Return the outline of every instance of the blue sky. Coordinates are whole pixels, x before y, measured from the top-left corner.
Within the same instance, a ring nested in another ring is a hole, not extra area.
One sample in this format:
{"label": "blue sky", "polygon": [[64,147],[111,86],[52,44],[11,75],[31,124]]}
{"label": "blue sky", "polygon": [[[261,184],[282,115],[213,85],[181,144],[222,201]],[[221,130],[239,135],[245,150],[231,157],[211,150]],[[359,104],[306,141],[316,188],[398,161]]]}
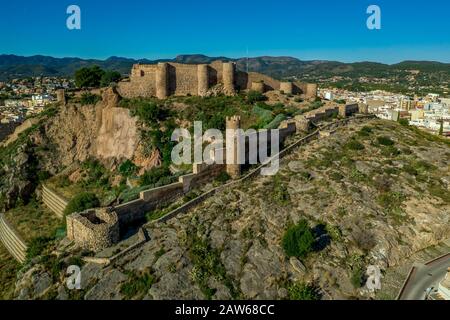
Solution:
{"label": "blue sky", "polygon": [[[112,1],[102,0],[24,0],[18,1],[0,0],[0,53],[23,55],[43,54],[59,57],[106,58],[110,56],[120,56],[136,58],[171,58],[179,54],[201,53],[212,56],[244,57],[248,48],[249,56],[272,55],[289,55],[304,60],[321,59],[345,61],[375,61],[393,63],[405,60],[433,60],[450,62],[450,1],[446,0],[317,0],[313,1],[295,0],[239,0],[218,1],[212,0],[167,0],[163,1],[145,0]],[[82,29],[71,31],[66,28],[66,9],[71,3],[81,7]],[[371,3],[381,7],[382,29],[374,31],[366,28],[366,9]]]}

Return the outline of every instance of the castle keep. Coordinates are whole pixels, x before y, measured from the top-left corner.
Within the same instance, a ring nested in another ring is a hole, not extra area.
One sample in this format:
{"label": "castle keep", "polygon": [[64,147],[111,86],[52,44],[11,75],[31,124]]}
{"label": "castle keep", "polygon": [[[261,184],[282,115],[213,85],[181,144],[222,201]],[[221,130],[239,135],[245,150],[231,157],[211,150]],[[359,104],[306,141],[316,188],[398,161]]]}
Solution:
{"label": "castle keep", "polygon": [[254,90],[262,93],[266,91],[276,90],[280,90],[287,94],[300,94],[307,98],[312,98],[316,96],[317,90],[317,85],[308,83],[296,82],[282,82],[265,75],[254,72],[245,72],[236,69],[235,63],[231,62],[214,61],[210,64],[186,64],[163,62],[156,64],[135,64],[132,68],[130,78],[124,81],[119,82],[118,86],[118,90],[121,96],[128,98],[141,97],[155,97],[163,99],[173,95],[180,96],[192,95],[205,96],[212,94],[213,88],[216,88],[215,92],[219,92],[227,95],[234,95],[236,91],[245,90]]}

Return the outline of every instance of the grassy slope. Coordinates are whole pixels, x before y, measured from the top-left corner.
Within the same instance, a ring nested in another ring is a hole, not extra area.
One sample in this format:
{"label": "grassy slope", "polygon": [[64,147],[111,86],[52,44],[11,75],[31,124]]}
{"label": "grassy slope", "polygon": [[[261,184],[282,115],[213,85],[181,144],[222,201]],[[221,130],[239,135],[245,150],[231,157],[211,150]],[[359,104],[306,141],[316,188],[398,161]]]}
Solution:
{"label": "grassy slope", "polygon": [[0,300],[9,299],[13,299],[14,286],[16,279],[16,274],[19,269],[19,265],[9,254],[4,246],[0,243]]}

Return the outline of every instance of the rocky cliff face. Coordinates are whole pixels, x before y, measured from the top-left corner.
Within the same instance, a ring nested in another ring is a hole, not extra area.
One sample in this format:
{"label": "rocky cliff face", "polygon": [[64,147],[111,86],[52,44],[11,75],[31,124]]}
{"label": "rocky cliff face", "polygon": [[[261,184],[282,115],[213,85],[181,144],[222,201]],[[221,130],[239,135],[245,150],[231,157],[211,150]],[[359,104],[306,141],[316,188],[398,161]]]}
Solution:
{"label": "rocky cliff face", "polygon": [[[258,177],[242,184],[235,189],[221,192],[190,211],[165,223],[146,227],[151,240],[117,260],[114,264],[105,267],[88,262],[82,269],[82,292],[77,298],[94,299],[148,298],[153,299],[226,299],[235,298],[264,299],[289,299],[289,284],[300,282],[315,283],[324,299],[368,298],[373,295],[363,287],[355,286],[355,274],[369,265],[375,265],[384,270],[399,264],[416,251],[450,237],[450,170],[450,145],[419,132],[388,121],[374,120],[367,123],[351,125],[300,148],[282,160],[280,171],[275,177]],[[15,293],[21,298],[34,298],[52,295],[65,300],[70,294],[62,281],[48,281],[49,273],[42,264],[36,262],[27,277],[20,278]],[[305,218],[314,232],[316,242],[313,252],[303,259],[287,258],[280,242],[288,226]],[[126,287],[134,284],[145,274],[153,279],[151,287],[143,286],[143,292],[127,293]],[[32,283],[46,283],[36,289]]]}
{"label": "rocky cliff face", "polygon": [[114,167],[127,159],[134,161],[136,165],[140,167],[142,173],[160,163],[159,151],[155,149],[149,157],[144,155],[143,149],[140,143],[140,125],[136,117],[131,116],[129,110],[118,106],[120,98],[113,88],[108,88],[102,94],[102,99],[94,105],[82,105],[78,103],[69,103],[63,106],[56,106],[51,112],[26,121],[4,142],[2,154],[0,160],[0,201],[3,211],[12,208],[20,198],[25,201],[30,198],[38,184],[39,175],[45,173],[52,175],[57,174],[60,170],[77,162],[82,162],[90,158],[97,159],[110,167]]}
{"label": "rocky cliff face", "polygon": [[139,144],[139,135],[137,121],[135,117],[130,116],[128,109],[118,108],[119,97],[113,89],[109,88],[103,93],[102,100],[93,106],[88,104],[84,106],[72,104],[65,106],[58,115],[49,122],[46,127],[46,132],[50,140],[55,144],[60,155],[61,164],[65,166],[69,165],[75,161],[83,161],[91,157],[112,163],[116,163],[121,160],[133,158]]}

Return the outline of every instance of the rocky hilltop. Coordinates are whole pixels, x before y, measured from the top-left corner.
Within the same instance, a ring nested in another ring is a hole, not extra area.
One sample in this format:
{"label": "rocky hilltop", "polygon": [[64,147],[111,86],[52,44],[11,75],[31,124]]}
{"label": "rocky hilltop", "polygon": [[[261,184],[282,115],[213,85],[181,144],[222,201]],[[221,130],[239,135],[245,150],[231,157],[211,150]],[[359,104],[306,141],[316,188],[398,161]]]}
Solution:
{"label": "rocky hilltop", "polygon": [[51,119],[45,126],[45,134],[56,146],[60,161],[63,166],[69,165],[76,161],[83,161],[91,157],[97,158],[106,161],[116,162],[122,159],[132,159],[136,153],[139,142],[139,135],[137,122],[137,118],[131,116],[128,109],[118,107],[119,97],[111,87],[103,93],[102,100],[98,102],[93,106],[89,105],[69,104],[61,110],[57,116]]}
{"label": "rocky hilltop", "polygon": [[[148,224],[145,228],[151,240],[106,266],[88,262],[82,266],[82,290],[72,291],[66,289],[62,273],[55,275],[48,261],[37,258],[20,273],[15,292],[17,298],[98,299],[213,299],[247,298],[252,299],[286,299],[307,298],[338,299],[369,298],[374,296],[363,286],[365,269],[370,265],[378,266],[383,272],[400,263],[417,251],[450,237],[450,145],[446,141],[398,123],[374,119],[364,123],[354,123],[323,135],[320,139],[299,148],[281,161],[279,174],[271,177],[259,176],[241,184],[237,188],[218,193],[187,213],[160,224]],[[282,243],[287,228],[305,220],[314,238],[314,244],[309,253],[300,258],[288,256]],[[60,243],[58,258],[62,261],[80,261],[77,257],[63,251]],[[315,292],[305,296],[303,284]]]}

